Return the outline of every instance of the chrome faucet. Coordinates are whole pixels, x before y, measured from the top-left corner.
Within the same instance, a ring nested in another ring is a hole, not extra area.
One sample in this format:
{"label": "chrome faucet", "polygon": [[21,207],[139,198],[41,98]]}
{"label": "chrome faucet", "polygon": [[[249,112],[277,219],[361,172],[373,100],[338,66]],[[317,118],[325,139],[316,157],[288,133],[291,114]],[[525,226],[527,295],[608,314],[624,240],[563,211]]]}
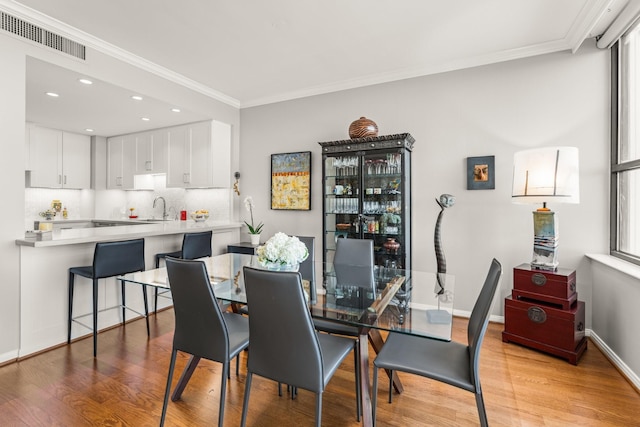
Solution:
{"label": "chrome faucet", "polygon": [[162,200],[163,204],[163,208],[162,219],[165,220],[167,219],[168,215],[166,211],[166,200],[161,196],[155,198],[153,204],[153,208],[157,207],[156,206],[156,203],[159,199]]}

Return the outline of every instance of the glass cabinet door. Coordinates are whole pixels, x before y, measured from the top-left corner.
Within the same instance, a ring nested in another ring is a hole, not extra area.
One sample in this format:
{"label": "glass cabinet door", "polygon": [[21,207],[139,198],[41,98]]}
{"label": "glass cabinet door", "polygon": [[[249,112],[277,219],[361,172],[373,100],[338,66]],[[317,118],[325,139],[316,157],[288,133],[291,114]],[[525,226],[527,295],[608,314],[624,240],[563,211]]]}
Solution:
{"label": "glass cabinet door", "polygon": [[359,219],[361,212],[360,187],[361,175],[361,156],[349,154],[343,155],[324,156],[324,179],[325,245],[325,261],[332,262],[336,239],[345,237],[352,238],[361,238],[359,226]]}

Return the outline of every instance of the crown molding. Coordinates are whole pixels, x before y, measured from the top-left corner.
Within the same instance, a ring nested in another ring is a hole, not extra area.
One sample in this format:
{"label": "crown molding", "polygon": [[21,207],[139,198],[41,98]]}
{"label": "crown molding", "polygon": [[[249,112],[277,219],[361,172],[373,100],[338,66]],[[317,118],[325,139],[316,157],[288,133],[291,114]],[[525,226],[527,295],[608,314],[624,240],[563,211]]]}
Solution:
{"label": "crown molding", "polygon": [[604,17],[607,12],[609,7],[613,2],[613,0],[594,0],[584,5],[580,13],[573,24],[565,39],[570,47],[571,46],[572,53],[575,53],[584,41],[588,38],[592,37],[591,32],[599,21]]}
{"label": "crown molding", "polygon": [[556,52],[570,50],[571,46],[564,39],[536,45],[486,54],[477,56],[460,58],[445,63],[433,64],[425,64],[417,67],[413,67],[387,73],[374,74],[355,79],[341,81],[281,94],[275,96],[256,99],[241,103],[241,108],[247,108],[319,95],[346,90],[420,77],[503,62]]}
{"label": "crown molding", "polygon": [[14,1],[0,0],[0,9],[9,14],[83,44],[95,50],[143,70],[221,102],[236,108],[240,108],[240,101],[236,99],[175,72],[118,47],[81,30],[71,26],[33,9],[20,4]]}

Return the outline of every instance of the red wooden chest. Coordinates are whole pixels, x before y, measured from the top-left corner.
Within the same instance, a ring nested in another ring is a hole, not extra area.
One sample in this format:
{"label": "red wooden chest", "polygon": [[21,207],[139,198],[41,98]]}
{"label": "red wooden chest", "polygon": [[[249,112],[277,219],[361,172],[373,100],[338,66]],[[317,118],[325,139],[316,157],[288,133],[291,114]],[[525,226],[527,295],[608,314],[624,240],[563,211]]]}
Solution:
{"label": "red wooden chest", "polygon": [[562,309],[567,310],[572,306],[578,297],[576,290],[576,274],[575,270],[564,269],[560,268],[555,271],[540,270],[531,268],[530,264],[522,264],[514,268],[513,284],[514,288],[512,294],[514,299],[525,298],[561,306]]}
{"label": "red wooden chest", "polygon": [[552,305],[533,301],[512,299],[510,296],[505,298],[504,321],[505,329],[502,333],[502,342],[513,342],[561,357],[576,365],[581,355],[587,348],[587,340],[585,336],[584,309],[584,301],[577,301],[570,310],[563,310]]}
{"label": "red wooden chest", "polygon": [[583,301],[578,301],[568,310],[563,310],[552,305],[524,299],[514,299],[510,296],[505,299],[505,329],[502,336],[504,342],[513,342],[567,359],[571,363],[575,365],[582,354],[586,350],[587,342],[585,335],[585,305]]}

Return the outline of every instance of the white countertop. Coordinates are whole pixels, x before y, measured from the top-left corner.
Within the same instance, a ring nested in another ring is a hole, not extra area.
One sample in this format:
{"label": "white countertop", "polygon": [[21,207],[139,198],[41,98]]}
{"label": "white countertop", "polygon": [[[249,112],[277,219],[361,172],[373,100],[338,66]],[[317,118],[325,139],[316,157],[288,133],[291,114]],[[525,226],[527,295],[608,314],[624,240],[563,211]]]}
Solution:
{"label": "white countertop", "polygon": [[[15,243],[19,246],[44,247],[97,242],[124,240],[147,237],[210,230],[216,231],[241,228],[242,224],[231,222],[218,222],[210,220],[203,222],[196,222],[192,220],[186,221],[170,221],[143,223],[138,222],[134,225],[124,225],[104,227],[88,228],[54,229],[50,240],[17,239]],[[96,220],[109,222],[112,220]]]}

